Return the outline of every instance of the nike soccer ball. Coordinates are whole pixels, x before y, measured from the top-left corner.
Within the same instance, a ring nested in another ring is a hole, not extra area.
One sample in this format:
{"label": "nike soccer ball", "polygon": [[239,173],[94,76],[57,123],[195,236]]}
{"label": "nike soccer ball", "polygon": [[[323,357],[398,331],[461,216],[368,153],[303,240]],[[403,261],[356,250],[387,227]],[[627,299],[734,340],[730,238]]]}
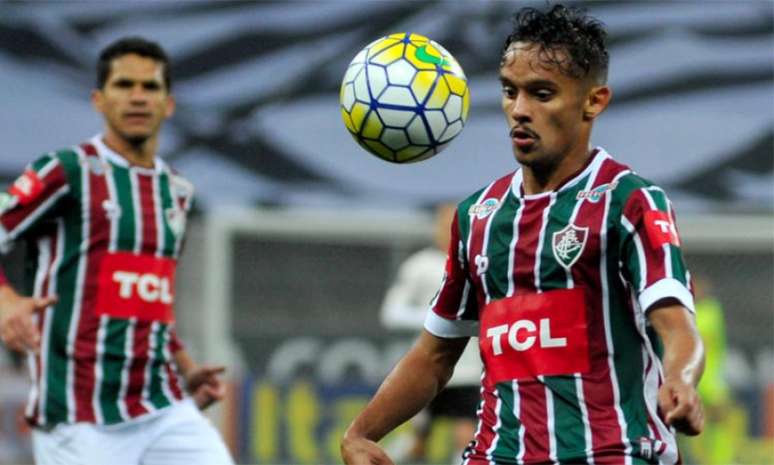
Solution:
{"label": "nike soccer ball", "polygon": [[426,159],[440,152],[462,129],[467,118],[469,106],[469,92],[464,72],[452,55],[439,44],[421,35],[409,33],[397,33],[376,40],[359,52],[351,62],[344,76],[340,92],[340,107],[345,126],[360,146],[380,158],[395,163],[408,163]]}

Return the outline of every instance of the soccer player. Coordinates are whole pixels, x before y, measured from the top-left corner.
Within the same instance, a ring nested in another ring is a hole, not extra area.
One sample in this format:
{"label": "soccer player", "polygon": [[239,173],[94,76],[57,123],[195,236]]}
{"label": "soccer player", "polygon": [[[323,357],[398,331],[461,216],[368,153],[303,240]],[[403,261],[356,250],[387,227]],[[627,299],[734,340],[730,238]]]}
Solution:
{"label": "soccer player", "polygon": [[610,102],[611,91],[606,82],[608,59],[603,25],[579,11],[556,4],[547,11],[526,8],[516,13],[513,33],[506,39],[499,71],[502,88],[502,105],[519,170],[498,179],[460,203],[452,227],[445,278],[428,315],[423,333],[347,430],[340,446],[347,465],[393,463],[376,442],[420,409],[444,386],[470,336],[478,335],[484,366],[478,428],[462,462],[467,465],[568,463],[609,464],[678,463],[675,430],[698,435],[704,422],[696,387],[703,368],[703,347],[695,326],[689,275],[683,260],[672,205],[663,190],[640,177],[601,148],[589,145],[592,125]]}
{"label": "soccer player", "polygon": [[166,53],[155,43],[139,38],[124,38],[103,49],[97,64],[97,87],[90,96],[94,107],[104,118],[104,132],[72,148],[49,153],[35,160],[0,199],[0,250],[4,252],[23,239],[30,246],[31,298],[18,294],[0,272],[0,336],[7,347],[28,352],[33,384],[25,414],[32,425],[35,462],[47,464],[232,464],[232,460],[216,430],[199,410],[224,397],[224,385],[218,376],[224,367],[196,365],[176,337],[173,312],[175,266],[181,249],[193,193],[192,185],[156,156],[159,131],[163,122],[172,115],[176,105],[170,91],[170,71]]}

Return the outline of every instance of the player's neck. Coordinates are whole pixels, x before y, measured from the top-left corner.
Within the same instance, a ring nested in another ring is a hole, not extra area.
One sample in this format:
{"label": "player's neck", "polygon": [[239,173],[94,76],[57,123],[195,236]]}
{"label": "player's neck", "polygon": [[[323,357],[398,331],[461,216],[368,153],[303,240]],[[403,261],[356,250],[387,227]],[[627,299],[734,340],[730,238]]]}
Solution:
{"label": "player's neck", "polygon": [[112,150],[127,160],[131,165],[138,166],[145,168],[153,168],[155,165],[155,156],[158,140],[156,136],[151,137],[147,139],[139,145],[135,145],[112,131],[108,130],[103,137],[103,142]]}
{"label": "player's neck", "polygon": [[588,146],[584,145],[573,149],[572,151],[561,159],[558,164],[548,169],[540,170],[527,166],[523,166],[523,178],[522,183],[525,195],[531,195],[554,191],[567,182],[570,178],[575,176],[585,167],[592,152]]}

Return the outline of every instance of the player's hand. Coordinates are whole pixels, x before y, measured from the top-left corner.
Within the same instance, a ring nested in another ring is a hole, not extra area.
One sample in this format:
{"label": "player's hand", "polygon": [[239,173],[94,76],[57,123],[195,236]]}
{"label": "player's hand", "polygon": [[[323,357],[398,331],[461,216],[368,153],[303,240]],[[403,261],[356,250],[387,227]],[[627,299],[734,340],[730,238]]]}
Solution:
{"label": "player's hand", "polygon": [[361,437],[351,438],[346,435],[341,444],[341,455],[346,465],[394,465],[394,463],[377,443]]}
{"label": "player's hand", "polygon": [[187,389],[190,395],[194,400],[199,409],[203,410],[218,401],[222,400],[225,396],[226,390],[224,382],[218,375],[225,372],[225,366],[201,366],[193,369],[185,376]]}
{"label": "player's hand", "polygon": [[0,290],[0,339],[11,349],[19,351],[29,350],[36,354],[39,352],[40,342],[40,333],[32,316],[57,302],[57,297],[26,297],[18,295],[10,286],[3,286]]}
{"label": "player's hand", "polygon": [[667,381],[659,388],[658,399],[659,408],[667,425],[673,426],[679,431],[687,435],[692,436],[698,435],[702,432],[704,424],[704,415],[701,401],[696,390],[692,385],[679,381]]}

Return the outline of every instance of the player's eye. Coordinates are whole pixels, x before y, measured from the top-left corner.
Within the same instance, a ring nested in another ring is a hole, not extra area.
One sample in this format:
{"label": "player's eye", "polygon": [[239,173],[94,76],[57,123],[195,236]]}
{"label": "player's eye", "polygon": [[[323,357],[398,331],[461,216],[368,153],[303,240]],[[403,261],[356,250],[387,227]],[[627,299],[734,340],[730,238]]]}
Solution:
{"label": "player's eye", "polygon": [[538,100],[545,101],[550,100],[552,96],[553,98],[554,93],[552,90],[543,88],[539,88],[541,89],[537,89],[532,92]]}
{"label": "player's eye", "polygon": [[113,83],[113,86],[119,88],[125,89],[130,88],[133,86],[133,82],[131,80],[123,79],[119,79]]}
{"label": "player's eye", "polygon": [[149,82],[147,82],[143,83],[143,88],[150,91],[157,91],[161,89],[161,85],[157,82],[153,81]]}
{"label": "player's eye", "polygon": [[502,88],[502,94],[507,97],[511,98],[515,96],[516,94],[516,89],[511,86],[507,85],[503,85]]}

